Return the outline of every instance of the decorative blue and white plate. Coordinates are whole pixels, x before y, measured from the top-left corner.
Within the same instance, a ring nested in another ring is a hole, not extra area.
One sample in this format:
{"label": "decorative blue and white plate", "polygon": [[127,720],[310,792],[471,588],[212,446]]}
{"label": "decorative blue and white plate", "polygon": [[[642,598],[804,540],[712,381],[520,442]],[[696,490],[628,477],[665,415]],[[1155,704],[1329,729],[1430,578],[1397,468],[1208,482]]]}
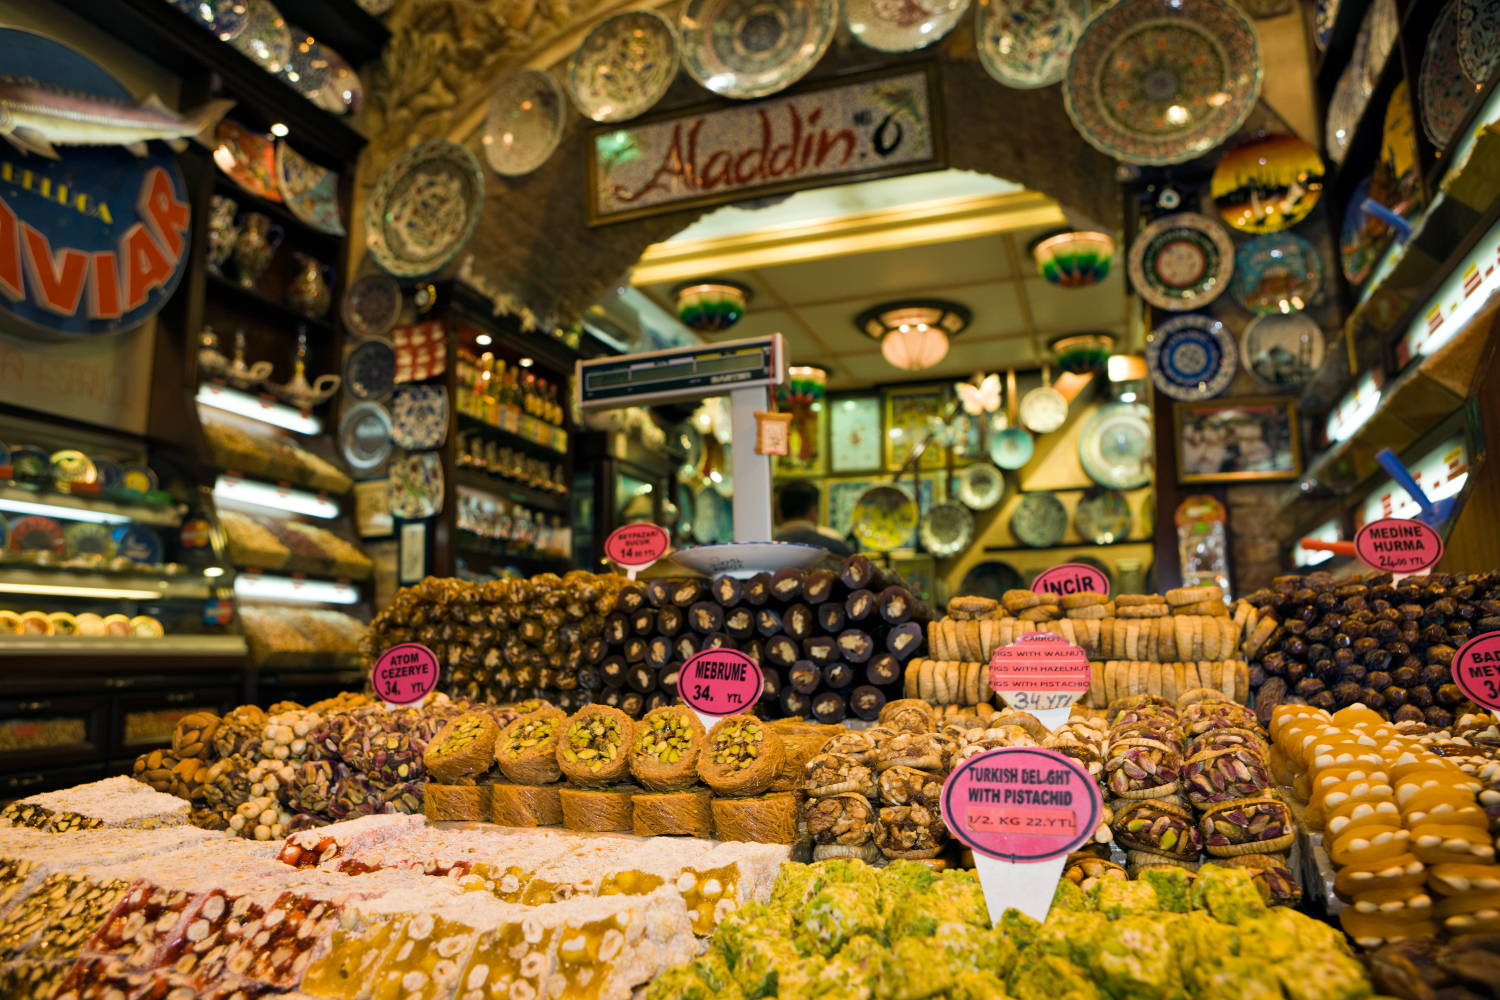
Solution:
{"label": "decorative blue and white plate", "polygon": [[392,514],[407,520],[419,519],[433,516],[443,509],[444,483],[440,457],[434,452],[423,452],[405,456],[392,462],[388,484],[388,503]]}
{"label": "decorative blue and white plate", "polygon": [[339,441],[341,452],[351,468],[358,471],[368,471],[379,467],[387,458],[392,450],[391,437],[392,424],[389,413],[377,402],[362,402],[348,409],[344,414],[340,424]]}
{"label": "decorative blue and white plate", "polygon": [[1277,232],[1258,237],[1238,248],[1236,255],[1235,272],[1230,285],[1231,294],[1242,307],[1258,315],[1302,311],[1320,294],[1323,280],[1323,263],[1317,249],[1305,239],[1289,232]]}
{"label": "decorative blue and white plate", "polygon": [[160,537],[149,527],[142,525],[131,525],[114,531],[116,554],[133,562],[146,565],[156,565],[162,562],[164,549]]}
{"label": "decorative blue and white plate", "polygon": [[803,569],[828,553],[825,548],[807,543],[774,542],[733,542],[725,544],[701,545],[675,551],[671,557],[683,567],[711,576],[723,574],[739,579],[747,579],[761,572],[773,573],[782,568]]}
{"label": "decorative blue and white plate", "polygon": [[97,481],[102,490],[122,488],[124,482],[124,469],[117,461],[106,456],[92,456],[91,460],[95,465]]}
{"label": "decorative blue and white plate", "polygon": [[1159,391],[1176,400],[1199,401],[1217,396],[1228,386],[1237,369],[1238,347],[1233,336],[1222,323],[1206,315],[1188,314],[1170,319],[1155,329],[1146,346],[1145,356],[1153,382]]}
{"label": "decorative blue and white plate", "polygon": [[1329,42],[1334,27],[1340,0],[1316,0],[1314,14],[1314,37],[1315,43],[1319,50],[1325,50]]}
{"label": "decorative blue and white plate", "polygon": [[382,399],[390,393],[394,385],[397,366],[395,348],[391,341],[383,337],[370,337],[355,344],[350,350],[345,361],[343,376],[344,384],[354,398],[362,401]]}
{"label": "decorative blue and white plate", "polygon": [[344,297],[341,310],[346,329],[356,338],[383,337],[393,329],[399,317],[403,303],[401,288],[394,279],[380,271],[358,277],[349,287]]}
{"label": "decorative blue and white plate", "polygon": [[395,388],[391,401],[392,441],[401,448],[418,451],[433,449],[441,445],[446,435],[448,420],[448,400],[446,388],[441,386],[411,385]]}

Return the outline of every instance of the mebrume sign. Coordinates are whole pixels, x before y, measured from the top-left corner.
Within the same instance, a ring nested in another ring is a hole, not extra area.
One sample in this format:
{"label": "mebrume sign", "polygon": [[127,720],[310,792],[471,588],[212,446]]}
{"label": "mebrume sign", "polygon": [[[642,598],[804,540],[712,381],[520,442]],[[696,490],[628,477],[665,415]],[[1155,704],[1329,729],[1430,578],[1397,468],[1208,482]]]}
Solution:
{"label": "mebrume sign", "polygon": [[855,178],[927,171],[945,166],[935,66],[826,82],[767,100],[689,112],[671,112],[638,123],[594,129],[589,143],[590,224],[602,224],[703,205],[839,183]]}

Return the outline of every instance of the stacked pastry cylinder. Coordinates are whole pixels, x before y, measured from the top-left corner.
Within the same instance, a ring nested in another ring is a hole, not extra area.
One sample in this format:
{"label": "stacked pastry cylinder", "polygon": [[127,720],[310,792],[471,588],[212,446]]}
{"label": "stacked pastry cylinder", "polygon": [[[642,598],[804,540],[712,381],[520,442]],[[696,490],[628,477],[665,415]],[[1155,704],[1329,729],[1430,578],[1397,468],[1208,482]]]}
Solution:
{"label": "stacked pastry cylinder", "polygon": [[[1271,721],[1281,775],[1306,802],[1305,820],[1310,830],[1321,831],[1322,844],[1337,871],[1333,889],[1347,906],[1338,913],[1344,930],[1362,947],[1375,948],[1388,941],[1445,934],[1490,934],[1500,931],[1500,864],[1496,864],[1494,837],[1500,830],[1500,766],[1494,762],[1496,751],[1416,722],[1391,723],[1366,706],[1356,705],[1332,713],[1306,705],[1280,705]],[[1475,723],[1488,727],[1493,718]]]}
{"label": "stacked pastry cylinder", "polygon": [[1263,723],[1277,705],[1294,698],[1330,711],[1358,703],[1396,722],[1419,722],[1445,729],[1457,716],[1474,710],[1452,679],[1451,664],[1456,651],[1474,636],[1500,629],[1500,573],[1409,576],[1397,583],[1388,571],[1336,579],[1327,574],[1277,577],[1271,588],[1256,591],[1236,605],[1235,617],[1247,620],[1243,653],[1251,665],[1250,682]]}
{"label": "stacked pastry cylinder", "polygon": [[949,601],[947,617],[928,624],[928,658],[918,658],[908,666],[903,693],[938,704],[975,705],[992,701],[988,670],[993,652],[1032,632],[1056,633],[1084,650],[1090,659],[1093,677],[1085,705],[1101,709],[1114,700],[1132,694],[1151,694],[1174,701],[1182,692],[1208,686],[1243,704],[1250,690],[1248,664],[1237,658],[1248,610],[1238,619],[1231,618],[1219,587],[1191,587],[1156,595],[1122,595],[1111,602],[1104,594],[1084,593],[1063,596],[1020,590],[1008,591],[999,602],[982,597],[957,597]]}
{"label": "stacked pastry cylinder", "polygon": [[1186,692],[1174,704],[1152,694],[1132,695],[1111,704],[1103,768],[1113,816],[1114,837],[1133,866],[1172,865],[1196,870],[1203,853],[1247,868],[1268,903],[1294,905],[1302,895],[1287,865],[1286,853],[1296,840],[1292,810],[1275,790],[1269,760],[1269,742],[1251,710],[1228,699],[1223,693],[1205,688]]}
{"label": "stacked pastry cylinder", "polygon": [[645,584],[630,583],[617,590],[615,611],[605,618],[603,636],[585,642],[583,660],[596,672],[602,688],[593,699],[635,717],[676,699],[678,673],[686,660],[703,649],[730,648],[743,652],[760,665],[766,678],[760,709],[767,716],[813,717],[834,724],[849,716],[874,720],[885,701],[899,693],[903,665],[924,646],[924,627],[933,615],[925,603],[913,597],[896,576],[858,555],[847,558],[838,571],[786,569],[741,580],[722,575],[711,580],[660,578]]}

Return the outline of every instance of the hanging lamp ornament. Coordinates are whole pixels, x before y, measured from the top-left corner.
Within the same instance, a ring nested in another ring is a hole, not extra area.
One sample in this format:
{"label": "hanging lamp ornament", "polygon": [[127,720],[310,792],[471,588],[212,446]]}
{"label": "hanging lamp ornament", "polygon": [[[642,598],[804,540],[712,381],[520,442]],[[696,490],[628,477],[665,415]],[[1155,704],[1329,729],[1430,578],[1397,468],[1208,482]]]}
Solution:
{"label": "hanging lamp ornament", "polygon": [[1109,274],[1116,249],[1115,240],[1106,233],[1090,231],[1062,231],[1044,235],[1031,244],[1030,251],[1037,265],[1040,275],[1049,282],[1066,288],[1082,288],[1102,282]]}
{"label": "hanging lamp ornament", "polygon": [[1052,340],[1049,346],[1061,370],[1072,374],[1093,375],[1105,370],[1115,343],[1114,337],[1108,333],[1067,334]]}
{"label": "hanging lamp ornament", "polygon": [[883,356],[893,366],[911,371],[923,370],[940,362],[947,354],[950,338],[962,332],[972,319],[972,312],[965,306],[944,300],[930,299],[914,299],[884,303],[867,310],[856,318],[856,324],[861,331],[880,342]]}
{"label": "hanging lamp ornament", "polygon": [[722,332],[734,326],[743,316],[751,291],[746,285],[723,279],[711,278],[687,282],[673,289],[678,318],[684,325],[700,333]]}

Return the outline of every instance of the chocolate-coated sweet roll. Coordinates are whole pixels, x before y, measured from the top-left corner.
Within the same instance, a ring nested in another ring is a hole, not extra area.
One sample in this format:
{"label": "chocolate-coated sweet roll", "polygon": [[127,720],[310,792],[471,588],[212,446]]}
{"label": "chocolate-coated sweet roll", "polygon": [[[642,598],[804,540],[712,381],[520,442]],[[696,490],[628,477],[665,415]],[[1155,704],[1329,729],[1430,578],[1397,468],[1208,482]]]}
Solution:
{"label": "chocolate-coated sweet roll", "polygon": [[845,630],[838,635],[836,642],[841,658],[852,663],[863,663],[869,660],[875,651],[875,643],[869,634],[863,630],[850,628]]}
{"label": "chocolate-coated sweet roll", "polygon": [[790,603],[798,599],[803,593],[805,582],[805,576],[802,570],[791,568],[785,568],[777,571],[773,576],[769,586],[771,598],[784,604]]}
{"label": "chocolate-coated sweet roll", "polygon": [[687,612],[687,621],[690,628],[695,632],[702,635],[706,635],[720,631],[724,621],[724,609],[716,603],[705,601],[700,601],[689,608]]}
{"label": "chocolate-coated sweet roll", "polygon": [[826,690],[812,696],[811,704],[814,717],[820,722],[831,725],[837,724],[843,721],[847,714],[847,703],[842,695],[836,691]]}
{"label": "chocolate-coated sweet roll", "polygon": [[849,792],[811,800],[805,805],[805,819],[809,833],[816,844],[833,844],[856,846],[868,843],[877,827],[877,813],[865,795]]}
{"label": "chocolate-coated sweet roll", "polygon": [[801,789],[808,795],[814,798],[853,792],[872,798],[876,795],[873,771],[857,757],[825,752],[812,757],[804,766]]}
{"label": "chocolate-coated sweet roll", "polygon": [[726,575],[721,575],[715,578],[710,585],[710,590],[715,600],[724,608],[732,608],[741,602],[743,595],[743,586],[740,580]]}
{"label": "chocolate-coated sweet roll", "polygon": [[828,665],[824,673],[825,682],[827,687],[836,690],[844,689],[853,683],[855,679],[855,666],[842,661],[838,661]]}
{"label": "chocolate-coated sweet roll", "polygon": [[723,624],[724,631],[737,640],[749,639],[755,632],[756,619],[753,609],[746,607],[736,607],[726,611]]}
{"label": "chocolate-coated sweet roll", "polygon": [[823,631],[830,634],[836,634],[844,629],[847,621],[847,616],[842,603],[836,602],[828,602],[817,606],[817,615],[819,624]]}
{"label": "chocolate-coated sweet roll", "polygon": [[756,607],[763,606],[770,598],[770,586],[772,578],[770,573],[760,572],[743,583],[743,598],[746,603]]}
{"label": "chocolate-coated sweet roll", "polygon": [[838,581],[838,575],[829,570],[815,570],[807,574],[803,589],[803,600],[812,605],[820,605],[832,598],[835,585]]}

